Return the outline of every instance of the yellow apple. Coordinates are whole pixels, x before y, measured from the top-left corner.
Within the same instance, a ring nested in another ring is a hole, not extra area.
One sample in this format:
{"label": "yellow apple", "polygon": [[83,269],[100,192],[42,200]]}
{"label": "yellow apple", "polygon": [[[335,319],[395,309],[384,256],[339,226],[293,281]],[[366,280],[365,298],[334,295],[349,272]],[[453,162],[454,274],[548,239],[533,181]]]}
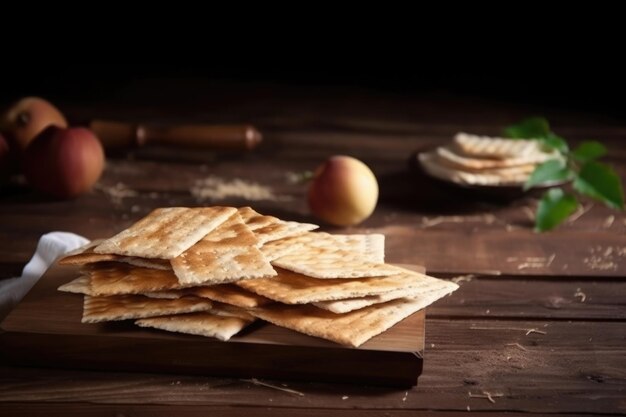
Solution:
{"label": "yellow apple", "polygon": [[376,207],[379,192],[377,180],[370,168],[362,162],[352,157],[339,155],[331,157],[316,170],[308,191],[308,203],[312,213],[320,219],[328,223],[339,226],[345,226],[356,225],[370,216]]}
{"label": "yellow apple", "polygon": [[61,112],[51,103],[41,98],[35,97],[26,97],[11,105],[8,109],[2,116],[0,120],[0,128],[13,148],[19,151],[25,150],[31,141],[48,126],[53,125],[63,128],[67,128],[67,121]]}

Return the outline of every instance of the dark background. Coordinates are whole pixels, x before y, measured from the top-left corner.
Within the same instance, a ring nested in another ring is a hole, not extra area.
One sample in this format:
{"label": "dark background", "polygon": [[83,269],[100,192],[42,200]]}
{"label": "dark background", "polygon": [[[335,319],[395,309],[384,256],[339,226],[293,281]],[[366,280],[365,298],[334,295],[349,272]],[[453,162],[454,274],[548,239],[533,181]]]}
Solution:
{"label": "dark background", "polygon": [[[462,95],[484,99],[491,99],[532,106],[546,106],[601,114],[619,119],[626,118],[624,70],[612,60],[595,59],[591,62],[585,58],[573,55],[568,60],[544,57],[535,61],[504,64],[487,60],[469,61],[466,57],[436,61],[426,64],[414,59],[381,61],[364,59],[354,62],[337,64],[321,61],[315,63],[277,64],[258,63],[243,65],[243,60],[232,64],[177,65],[95,64],[48,68],[45,72],[5,68],[5,75],[0,82],[0,101],[4,104],[25,95],[38,95],[60,102],[87,102],[110,101],[131,87],[149,80],[154,85],[167,84],[169,90],[152,94],[145,100],[166,102],[178,83],[188,85],[193,82],[218,84],[279,85],[283,88],[314,87],[351,87],[402,95],[422,97]],[[196,98],[187,96],[183,99],[193,102]]]}

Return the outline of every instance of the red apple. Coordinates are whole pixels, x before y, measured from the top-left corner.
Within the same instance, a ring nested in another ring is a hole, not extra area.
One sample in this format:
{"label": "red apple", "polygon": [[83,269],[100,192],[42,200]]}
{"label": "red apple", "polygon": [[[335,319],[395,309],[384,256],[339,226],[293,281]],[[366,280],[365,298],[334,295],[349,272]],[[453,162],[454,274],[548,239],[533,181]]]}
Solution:
{"label": "red apple", "polygon": [[25,151],[23,169],[27,180],[35,188],[43,192],[62,198],[72,197],[89,190],[100,177],[104,167],[104,154],[102,146],[96,136],[89,130],[85,128],[75,128],[65,129],[54,126],[49,126],[34,139]]}
{"label": "red apple", "polygon": [[67,121],[61,112],[53,105],[49,102],[41,98],[35,97],[27,97],[18,101],[9,107],[0,120],[0,129],[5,135],[15,149],[21,151],[25,150],[30,142],[41,132],[48,126],[53,125],[64,128],[67,128]]}
{"label": "red apple", "polygon": [[346,226],[358,224],[370,216],[376,206],[378,198],[378,183],[373,173],[363,162],[348,156],[333,156],[320,166],[315,173],[308,191],[308,201],[310,209],[315,216],[331,224],[342,226]]}

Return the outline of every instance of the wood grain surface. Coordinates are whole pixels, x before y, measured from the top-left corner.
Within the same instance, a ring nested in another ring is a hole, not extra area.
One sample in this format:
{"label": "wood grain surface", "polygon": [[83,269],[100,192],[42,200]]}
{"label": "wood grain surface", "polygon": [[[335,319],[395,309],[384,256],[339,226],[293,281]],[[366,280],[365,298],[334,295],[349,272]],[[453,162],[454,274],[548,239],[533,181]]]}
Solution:
{"label": "wood grain surface", "polygon": [[[576,219],[545,235],[532,232],[533,215],[539,196],[531,193],[507,201],[433,185],[408,167],[412,151],[448,140],[458,131],[497,135],[501,127],[529,114],[543,114],[551,120],[554,129],[573,143],[590,138],[604,142],[610,149],[608,161],[626,178],[625,123],[607,116],[458,97],[419,97],[349,88],[326,89],[193,83],[164,97],[168,82],[130,86],[112,98],[95,103],[66,103],[62,108],[75,119],[106,118],[143,122],[165,120],[186,123],[253,123],[264,134],[264,143],[251,154],[222,153],[151,146],[108,156],[106,171],[94,191],[70,201],[51,200],[19,185],[5,187],[0,194],[0,279],[18,274],[32,254],[42,233],[66,229],[92,238],[112,235],[158,206],[227,204],[252,206],[259,211],[292,220],[315,221],[306,208],[306,186],[295,182],[296,174],[315,169],[326,157],[337,153],[355,155],[373,168],[382,191],[376,213],[360,226],[344,229],[323,225],[322,230],[338,233],[385,233],[388,262],[423,264],[431,274],[458,280],[461,289],[428,309],[423,372],[417,387],[407,390],[355,384],[334,384],[129,372],[100,372],[18,367],[5,360],[0,368],[0,414],[11,415],[242,415],[437,415],[486,414],[626,415],[626,216],[588,200]],[[238,197],[210,200],[207,183],[239,179],[269,188],[274,198],[254,201]]]}

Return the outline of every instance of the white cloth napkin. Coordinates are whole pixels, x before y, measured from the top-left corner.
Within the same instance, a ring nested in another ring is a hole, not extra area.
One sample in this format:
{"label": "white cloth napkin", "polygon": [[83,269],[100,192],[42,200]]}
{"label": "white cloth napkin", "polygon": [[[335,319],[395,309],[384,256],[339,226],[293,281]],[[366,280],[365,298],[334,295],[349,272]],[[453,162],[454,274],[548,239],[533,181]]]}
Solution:
{"label": "white cloth napkin", "polygon": [[42,236],[39,241],[34,255],[24,268],[21,277],[12,278],[4,280],[0,280],[0,319],[6,316],[11,309],[17,304],[34,285],[54,261],[62,255],[79,247],[84,245],[89,241],[86,238],[69,232],[52,232]]}

